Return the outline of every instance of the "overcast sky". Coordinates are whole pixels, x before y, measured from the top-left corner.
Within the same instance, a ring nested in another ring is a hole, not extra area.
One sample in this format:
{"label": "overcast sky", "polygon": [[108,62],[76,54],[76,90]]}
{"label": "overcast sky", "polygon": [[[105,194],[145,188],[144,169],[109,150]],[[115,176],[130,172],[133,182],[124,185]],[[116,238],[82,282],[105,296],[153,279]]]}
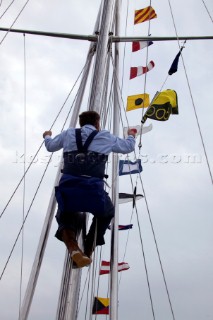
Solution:
{"label": "overcast sky", "polygon": [[[152,220],[176,320],[196,320],[213,319],[212,297],[213,293],[213,259],[212,246],[213,208],[212,185],[206,161],[193,105],[194,103],[206,151],[212,172],[213,168],[212,96],[213,46],[212,39],[204,41],[187,41],[183,53],[185,71],[181,58],[177,73],[169,77],[163,89],[174,89],[178,94],[179,115],[171,115],[168,122],[158,122],[148,119],[146,125],[153,123],[153,130],[143,136],[141,156],[143,166],[142,179],[148,207]],[[50,128],[57,114],[84,65],[89,45],[88,41],[71,40],[25,35],[26,59],[26,161],[27,166],[42,142],[42,133]],[[3,209],[24,172],[23,156],[24,150],[24,35],[9,33],[0,46],[0,164],[1,198],[0,209]],[[15,24],[14,28],[88,35],[92,33],[101,0],[83,1],[31,0]],[[122,274],[119,292],[119,320],[140,319],[153,319],[147,285],[136,212],[133,211],[133,228],[130,232],[125,259],[130,264],[130,269]],[[65,252],[65,247],[54,236],[57,225],[54,220],[29,317],[30,320],[50,320],[55,319],[60,282]],[[54,182],[60,156],[59,151],[54,156],[31,210],[24,231],[23,294],[26,287]],[[138,200],[137,207],[156,319],[161,320],[168,320],[172,318],[148,216],[145,200]],[[178,36],[197,36],[212,35],[212,22],[201,0],[175,1],[170,1]],[[16,247],[0,284],[0,318],[4,320],[18,319],[18,315],[21,257],[21,238]],[[148,60],[155,61],[155,68],[146,75],[146,92],[150,94],[150,98],[161,88],[171,64],[179,49],[177,41],[171,42],[156,42],[149,47]],[[22,222],[23,206],[23,187],[21,185],[0,221],[0,273],[2,271]],[[146,64],[146,50],[131,53],[131,44],[127,43],[126,48],[124,73],[123,100],[125,105],[127,96],[144,92],[144,75],[129,81],[129,67]],[[158,1],[154,0],[152,5],[158,15],[157,19],[152,19],[150,33],[154,36],[175,36],[175,32],[168,0]],[[49,155],[43,147],[26,177],[25,186],[25,212],[27,211],[43,172]],[[150,2],[136,0],[129,3],[127,36],[148,35],[148,23],[133,25],[134,10],[148,6]],[[1,27],[10,27],[26,1],[16,1],[1,19]],[[120,224],[129,224],[132,212],[131,204],[121,204],[119,212]],[[60,132],[65,118],[74,97],[75,91],[71,96],[56,124],[53,128],[53,134]],[[122,262],[128,233],[123,231],[119,233],[119,260]],[[140,125],[141,109],[126,113],[130,125]],[[126,177],[120,177],[120,192],[132,192],[131,181]],[[100,277],[100,287],[99,296],[107,297],[107,275]],[[106,234],[107,245],[103,248],[102,259],[109,260],[110,231]],[[11,1],[2,0],[0,10],[1,16]],[[126,24],[126,3],[121,13],[122,27]],[[85,296],[81,308],[79,319],[85,319]],[[212,16],[213,5],[211,0],[204,0]],[[137,179],[138,193],[143,193],[140,181]],[[86,267],[81,278],[84,283],[87,272]],[[0,32],[0,43],[6,33]],[[82,108],[86,109],[87,97]],[[191,94],[186,78],[187,73]],[[137,157],[140,152],[136,146]],[[134,153],[129,157],[134,160]],[[132,182],[136,184],[136,176]],[[125,45],[121,45],[122,52]]]}

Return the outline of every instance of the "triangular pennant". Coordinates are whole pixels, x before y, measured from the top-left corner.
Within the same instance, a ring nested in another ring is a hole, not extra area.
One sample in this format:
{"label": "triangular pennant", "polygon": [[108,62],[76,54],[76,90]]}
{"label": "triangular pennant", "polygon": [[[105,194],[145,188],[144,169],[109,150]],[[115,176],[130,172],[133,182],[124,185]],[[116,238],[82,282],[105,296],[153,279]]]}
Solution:
{"label": "triangular pennant", "polygon": [[135,51],[142,50],[144,48],[149,46],[153,44],[153,42],[151,41],[133,41],[132,44],[132,52],[137,52]]}
{"label": "triangular pennant", "polygon": [[148,72],[153,69],[155,65],[153,61],[150,61],[146,67],[141,66],[135,67],[131,67],[130,70],[130,79],[132,79],[136,77],[144,74]]}
{"label": "triangular pennant", "polygon": [[181,51],[183,50],[184,46],[182,46],[180,50],[176,56],[173,62],[172,63],[172,64],[168,72],[169,75],[171,75],[176,72],[177,72],[178,68],[178,64],[180,55],[181,55]]}
{"label": "triangular pennant", "polygon": [[[110,262],[106,261],[102,261],[101,264],[101,266],[99,274],[101,275],[105,274],[109,274],[110,272]],[[130,268],[128,264],[129,263],[123,262],[119,263],[118,264],[118,272],[124,271],[129,269]]]}

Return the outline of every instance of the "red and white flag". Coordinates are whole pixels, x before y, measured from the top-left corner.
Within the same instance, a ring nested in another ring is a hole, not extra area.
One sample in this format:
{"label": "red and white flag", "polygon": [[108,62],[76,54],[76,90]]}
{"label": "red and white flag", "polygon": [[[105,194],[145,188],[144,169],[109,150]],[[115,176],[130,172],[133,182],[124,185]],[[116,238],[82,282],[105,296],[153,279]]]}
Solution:
{"label": "red and white flag", "polygon": [[132,52],[135,52],[149,46],[153,44],[153,42],[151,41],[136,41],[132,42]]}
{"label": "red and white flag", "polygon": [[130,79],[132,79],[136,77],[146,73],[151,70],[152,70],[155,65],[153,61],[150,61],[147,66],[147,67],[140,66],[138,67],[131,67],[130,70]]}
{"label": "red and white flag", "polygon": [[[99,274],[101,275],[105,274],[109,274],[110,272],[110,262],[106,261],[102,261],[101,264],[101,268]],[[118,272],[124,271],[129,269],[130,268],[128,264],[129,263],[122,262],[120,263],[118,263]]]}

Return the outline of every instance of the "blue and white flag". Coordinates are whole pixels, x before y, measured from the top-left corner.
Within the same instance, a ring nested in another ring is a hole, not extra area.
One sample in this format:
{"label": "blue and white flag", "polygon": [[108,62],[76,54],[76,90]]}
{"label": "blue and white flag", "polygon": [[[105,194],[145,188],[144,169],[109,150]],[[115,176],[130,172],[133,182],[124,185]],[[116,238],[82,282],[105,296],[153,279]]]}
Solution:
{"label": "blue and white flag", "polygon": [[128,160],[120,160],[119,163],[119,176],[123,175],[139,173],[142,171],[141,159],[137,159],[136,161],[132,162]]}

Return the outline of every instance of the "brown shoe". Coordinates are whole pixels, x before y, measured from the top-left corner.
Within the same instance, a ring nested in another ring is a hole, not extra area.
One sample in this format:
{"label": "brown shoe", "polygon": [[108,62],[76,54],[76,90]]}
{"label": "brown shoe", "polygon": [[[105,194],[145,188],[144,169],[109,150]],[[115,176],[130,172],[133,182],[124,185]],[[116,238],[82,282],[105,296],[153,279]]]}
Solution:
{"label": "brown shoe", "polygon": [[75,234],[72,230],[66,229],[65,228],[62,232],[62,239],[66,246],[70,254],[73,261],[79,269],[85,266],[88,266],[92,261],[88,256],[84,255],[78,245]]}
{"label": "brown shoe", "polygon": [[90,258],[85,255],[80,251],[73,251],[71,255],[71,257],[73,261],[78,268],[80,268],[90,265],[92,261]]}

